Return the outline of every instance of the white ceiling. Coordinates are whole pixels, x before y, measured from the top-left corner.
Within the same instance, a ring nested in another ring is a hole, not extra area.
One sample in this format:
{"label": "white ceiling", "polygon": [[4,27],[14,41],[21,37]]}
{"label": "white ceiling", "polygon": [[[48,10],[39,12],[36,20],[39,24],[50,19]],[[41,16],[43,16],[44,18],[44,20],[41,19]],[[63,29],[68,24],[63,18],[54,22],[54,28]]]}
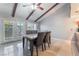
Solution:
{"label": "white ceiling", "polygon": [[[55,4],[49,3],[45,4],[47,3],[42,3],[44,4],[39,5],[44,8],[44,10],[36,9],[36,10],[33,15],[28,19],[32,20],[35,20],[48,10],[50,7],[53,7],[51,6]],[[32,18],[33,18],[34,19],[32,19]]]}
{"label": "white ceiling", "polygon": [[26,18],[32,10],[30,6],[23,7],[23,4],[18,4],[15,15],[15,17],[19,17],[23,19],[27,19]]}
{"label": "white ceiling", "polygon": [[0,3],[0,17],[5,17],[3,18],[11,17],[11,15],[13,7],[14,4],[10,3],[9,4],[7,3]]}
{"label": "white ceiling", "polygon": [[[18,3],[17,10],[16,8],[15,18],[19,18],[23,20],[27,19],[26,18],[27,16],[28,18],[28,16],[32,11],[33,10],[30,5],[31,4],[33,3],[29,3],[27,4],[26,2],[26,7],[22,7],[25,6],[21,3]],[[11,16],[12,14],[14,3],[0,3],[0,17],[8,18],[9,17],[13,17]],[[28,20],[33,21],[37,19],[39,17],[45,12],[52,6],[56,3],[42,3],[40,6],[44,8],[44,10],[36,9],[35,11]],[[47,14],[50,15],[50,13]],[[47,17],[47,16],[46,15],[46,17]]]}

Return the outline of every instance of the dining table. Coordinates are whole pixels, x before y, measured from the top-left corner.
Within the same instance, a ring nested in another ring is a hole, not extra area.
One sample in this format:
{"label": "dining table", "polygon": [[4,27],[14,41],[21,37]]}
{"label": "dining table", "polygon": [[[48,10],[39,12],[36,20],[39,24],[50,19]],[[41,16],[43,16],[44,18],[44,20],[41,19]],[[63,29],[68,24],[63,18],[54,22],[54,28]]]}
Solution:
{"label": "dining table", "polygon": [[[33,56],[33,44],[34,40],[38,37],[38,34],[39,32],[35,34],[31,33],[33,34],[27,34],[24,36],[23,37],[23,47],[24,49],[24,44],[26,43],[24,43],[26,39],[28,43],[28,40],[30,44],[30,48],[31,56]],[[49,40],[49,43],[51,43],[51,39],[50,41],[51,37]],[[42,31],[45,33],[49,31],[44,31],[46,32]],[[50,33],[51,33],[51,32],[50,31]],[[50,34],[50,36],[51,36],[51,35]]]}
{"label": "dining table", "polygon": [[30,43],[30,48],[31,56],[33,56],[33,42],[37,37],[38,34],[29,34],[25,36],[23,36],[23,47],[24,49],[24,44],[25,40],[29,41]]}

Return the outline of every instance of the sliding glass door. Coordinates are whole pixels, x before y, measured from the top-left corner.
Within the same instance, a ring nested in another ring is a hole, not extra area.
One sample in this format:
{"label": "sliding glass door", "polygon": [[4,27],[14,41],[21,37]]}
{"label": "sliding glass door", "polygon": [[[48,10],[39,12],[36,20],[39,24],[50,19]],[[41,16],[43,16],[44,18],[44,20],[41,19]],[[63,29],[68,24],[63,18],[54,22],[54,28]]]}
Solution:
{"label": "sliding glass door", "polygon": [[21,40],[23,29],[24,31],[23,25],[24,27],[24,23],[19,21],[11,21],[13,20],[9,21],[11,20],[8,20],[4,21],[4,38],[5,36],[4,42],[8,42],[12,41]]}

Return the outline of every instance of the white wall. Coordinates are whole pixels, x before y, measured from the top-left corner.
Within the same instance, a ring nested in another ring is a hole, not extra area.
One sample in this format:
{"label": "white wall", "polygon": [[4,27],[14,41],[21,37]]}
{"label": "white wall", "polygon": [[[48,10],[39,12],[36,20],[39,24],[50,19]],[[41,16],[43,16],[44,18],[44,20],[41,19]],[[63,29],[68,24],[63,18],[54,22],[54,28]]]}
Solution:
{"label": "white wall", "polygon": [[49,17],[44,19],[39,23],[40,25],[40,30],[43,31],[41,30],[46,30],[47,31],[48,30],[52,32],[51,35],[52,33],[52,39],[54,37],[55,38],[62,39],[66,39],[67,38],[69,34],[68,31],[69,30],[67,26],[65,25],[67,25],[66,22],[67,21],[69,21],[70,11],[70,7],[69,9],[70,5],[71,4],[65,4],[63,7],[59,8],[56,12],[51,15],[49,15]]}

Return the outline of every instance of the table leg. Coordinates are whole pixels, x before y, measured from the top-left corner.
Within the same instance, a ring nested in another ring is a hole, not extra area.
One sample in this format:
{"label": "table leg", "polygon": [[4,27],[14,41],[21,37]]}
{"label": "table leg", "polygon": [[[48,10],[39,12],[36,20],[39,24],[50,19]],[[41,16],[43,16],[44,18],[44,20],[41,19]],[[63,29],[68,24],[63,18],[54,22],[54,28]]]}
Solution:
{"label": "table leg", "polygon": [[23,36],[23,48],[24,50],[25,39]]}
{"label": "table leg", "polygon": [[33,42],[34,41],[30,40],[30,46],[31,56],[33,56]]}

